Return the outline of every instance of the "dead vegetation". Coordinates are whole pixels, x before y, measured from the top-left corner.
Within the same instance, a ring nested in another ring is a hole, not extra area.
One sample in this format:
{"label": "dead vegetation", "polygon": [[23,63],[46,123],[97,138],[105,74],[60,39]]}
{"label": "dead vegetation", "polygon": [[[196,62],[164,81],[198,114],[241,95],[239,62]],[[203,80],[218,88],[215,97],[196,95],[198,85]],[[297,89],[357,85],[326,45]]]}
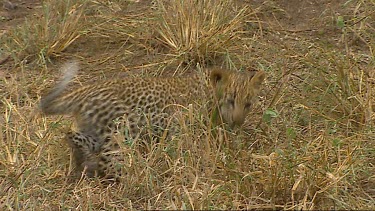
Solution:
{"label": "dead vegetation", "polygon": [[[155,209],[353,209],[369,210],[375,209],[374,128],[375,77],[374,64],[375,30],[375,5],[373,1],[343,1],[321,10],[314,16],[299,17],[310,4],[300,3],[311,1],[265,1],[261,4],[250,1],[209,0],[157,1],[155,9],[149,1],[133,1],[49,0],[23,23],[1,36],[2,52],[10,54],[12,58],[0,67],[0,91],[2,114],[0,121],[0,209],[21,210],[95,209],[122,210]],[[72,179],[70,152],[67,144],[62,141],[64,129],[71,127],[69,117],[46,118],[39,116],[36,107],[41,93],[59,74],[54,65],[73,57],[82,61],[81,82],[134,74],[154,74],[184,71],[214,65],[242,71],[248,67],[265,70],[268,75],[260,101],[248,118],[243,130],[235,132],[218,129],[214,133],[209,129],[206,109],[190,109],[181,117],[181,131],[170,140],[162,139],[159,143],[149,142],[142,151],[138,143],[122,142],[124,155],[129,161],[123,164],[124,174],[123,183],[105,186],[95,179]],[[302,10],[293,14],[285,6],[286,2]],[[320,5],[325,8],[325,0]]]}

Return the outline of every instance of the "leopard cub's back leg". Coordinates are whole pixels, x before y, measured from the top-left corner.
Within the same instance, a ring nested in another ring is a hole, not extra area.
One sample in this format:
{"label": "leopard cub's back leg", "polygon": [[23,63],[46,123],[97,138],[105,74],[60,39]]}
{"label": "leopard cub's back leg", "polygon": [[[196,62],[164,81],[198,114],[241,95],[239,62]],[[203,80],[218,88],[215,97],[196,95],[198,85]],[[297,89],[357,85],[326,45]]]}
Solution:
{"label": "leopard cub's back leg", "polygon": [[68,143],[73,151],[73,157],[78,172],[82,172],[85,171],[85,174],[89,177],[93,177],[96,175],[100,174],[99,169],[99,157],[98,155],[101,149],[101,145],[99,141],[92,137],[88,135],[82,133],[76,132],[67,133],[65,138]]}

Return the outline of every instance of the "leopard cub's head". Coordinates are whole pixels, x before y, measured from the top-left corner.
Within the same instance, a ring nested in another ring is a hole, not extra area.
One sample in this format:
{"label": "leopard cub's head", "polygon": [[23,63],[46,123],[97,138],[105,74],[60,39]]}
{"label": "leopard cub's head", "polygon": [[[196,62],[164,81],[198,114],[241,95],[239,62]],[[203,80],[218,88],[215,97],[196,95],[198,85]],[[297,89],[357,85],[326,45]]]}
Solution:
{"label": "leopard cub's head", "polygon": [[218,107],[222,118],[225,123],[229,124],[229,127],[240,126],[244,123],[245,119],[257,97],[260,91],[261,85],[265,77],[265,72],[261,71],[255,72],[238,72],[230,71],[219,69],[215,69],[211,71],[210,77],[210,81],[215,93],[218,104]]}

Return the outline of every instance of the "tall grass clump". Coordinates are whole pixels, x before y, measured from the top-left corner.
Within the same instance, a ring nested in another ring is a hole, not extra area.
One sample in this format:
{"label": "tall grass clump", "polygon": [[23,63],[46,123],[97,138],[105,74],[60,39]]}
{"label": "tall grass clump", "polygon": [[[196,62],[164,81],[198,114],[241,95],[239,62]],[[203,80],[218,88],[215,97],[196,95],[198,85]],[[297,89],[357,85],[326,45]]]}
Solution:
{"label": "tall grass clump", "polygon": [[159,13],[157,23],[157,38],[170,52],[178,61],[187,63],[192,62],[206,62],[212,60],[216,56],[225,53],[236,41],[239,37],[244,20],[247,15],[248,7],[235,11],[233,2],[229,0],[204,0],[200,1],[188,0],[166,1],[158,0]]}
{"label": "tall grass clump", "polygon": [[49,0],[43,2],[41,14],[34,17],[27,17],[24,23],[13,29],[6,35],[3,42],[5,48],[12,56],[17,61],[21,61],[26,59],[30,61],[36,59],[37,59],[38,63],[43,64],[52,57],[58,56],[85,32],[84,11],[84,7],[87,1],[85,0]]}

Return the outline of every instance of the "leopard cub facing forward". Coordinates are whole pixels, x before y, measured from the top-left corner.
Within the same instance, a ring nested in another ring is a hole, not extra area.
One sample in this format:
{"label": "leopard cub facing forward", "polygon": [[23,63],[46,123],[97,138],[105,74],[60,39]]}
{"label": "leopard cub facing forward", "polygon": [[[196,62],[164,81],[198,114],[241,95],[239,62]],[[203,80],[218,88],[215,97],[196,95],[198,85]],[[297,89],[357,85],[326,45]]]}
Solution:
{"label": "leopard cub facing forward", "polygon": [[104,176],[116,176],[119,172],[115,169],[116,161],[115,154],[110,152],[118,150],[119,146],[112,138],[114,133],[118,132],[118,122],[121,122],[123,127],[125,127],[129,137],[135,140],[143,136],[151,130],[154,135],[159,134],[168,127],[170,118],[183,107],[193,103],[201,105],[208,102],[211,107],[212,113],[218,113],[222,122],[232,127],[242,125],[248,113],[260,90],[265,75],[264,71],[252,72],[237,72],[220,69],[212,69],[209,73],[210,83],[206,83],[205,77],[200,74],[196,74],[183,77],[128,77],[117,80],[111,80],[88,85],[68,92],[66,87],[76,74],[78,67],[77,63],[71,62],[63,66],[64,77],[48,94],[42,97],[40,104],[41,111],[46,115],[72,115],[77,123],[78,132],[69,132],[65,138],[73,150],[74,159],[79,171],[84,171],[90,177],[95,175]]}

